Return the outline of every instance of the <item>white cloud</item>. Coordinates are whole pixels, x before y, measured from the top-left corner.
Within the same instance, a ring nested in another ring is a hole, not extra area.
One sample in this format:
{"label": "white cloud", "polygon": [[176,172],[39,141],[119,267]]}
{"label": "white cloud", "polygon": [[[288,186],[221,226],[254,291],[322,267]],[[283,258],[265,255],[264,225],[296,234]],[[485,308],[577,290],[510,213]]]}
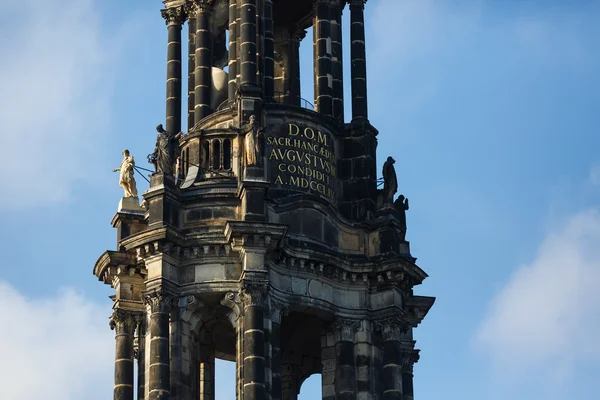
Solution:
{"label": "white cloud", "polygon": [[0,171],[3,188],[0,205],[21,206],[44,203],[53,203],[67,199],[77,181],[85,179],[89,181],[89,171],[99,158],[98,146],[103,145],[109,112],[110,79],[114,55],[109,42],[101,33],[98,14],[92,0],[57,0],[53,1],[21,0],[16,8],[11,2],[0,3],[0,14],[11,16],[0,25],[0,50],[4,56],[0,68],[0,117],[2,128],[0,135],[3,152],[3,166]]}
{"label": "white cloud", "polygon": [[600,334],[600,213],[596,210],[585,210],[573,216],[562,226],[554,226],[554,232],[549,233],[540,246],[535,258],[530,264],[519,267],[493,301],[476,337],[477,346],[491,358],[493,365],[509,371],[517,376],[527,370],[545,374],[550,379],[564,379],[569,377],[578,365],[591,361],[600,362],[600,345],[597,339]]}
{"label": "white cloud", "polygon": [[71,290],[63,290],[56,297],[30,299],[5,282],[0,281],[0,321],[3,321],[3,327],[0,331],[0,352],[2,359],[0,366],[0,384],[3,399],[20,400],[46,399],[51,400],[104,400],[112,397],[112,380],[114,356],[114,333],[110,331],[108,324],[109,308],[96,305]]}

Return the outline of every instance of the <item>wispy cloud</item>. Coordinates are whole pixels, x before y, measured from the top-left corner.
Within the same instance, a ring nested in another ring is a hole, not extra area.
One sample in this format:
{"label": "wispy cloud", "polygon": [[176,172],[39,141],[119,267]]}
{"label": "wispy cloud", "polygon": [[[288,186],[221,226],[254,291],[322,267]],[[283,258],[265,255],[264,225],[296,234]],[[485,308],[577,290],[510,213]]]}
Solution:
{"label": "wispy cloud", "polygon": [[110,86],[114,53],[111,49],[110,40],[101,32],[99,16],[92,0],[59,0],[48,2],[33,0],[22,0],[16,8],[4,1],[0,6],[0,14],[12,16],[0,25],[0,49],[4,55],[0,68],[0,118],[3,124],[0,134],[3,152],[3,166],[0,171],[3,188],[0,204],[11,206],[25,206],[58,202],[67,199],[75,183],[86,177],[90,167],[99,157],[98,147],[104,143],[109,115]]}
{"label": "wispy cloud", "polygon": [[3,323],[3,327],[0,331],[0,352],[3,361],[0,365],[0,385],[2,389],[2,398],[14,400],[55,399],[74,400],[86,399],[93,400],[104,400],[112,397],[112,376],[114,357],[114,335],[108,327],[109,307],[100,307],[71,290],[64,290],[55,296],[47,298],[33,299],[27,297],[5,282],[0,281],[0,319]]}
{"label": "wispy cloud", "polygon": [[540,246],[534,261],[518,268],[501,291],[496,295],[476,336],[476,342],[479,349],[490,358],[494,366],[506,372],[510,371],[514,378],[527,371],[535,371],[549,379],[557,381],[569,378],[578,365],[591,361],[600,362],[600,346],[597,339],[600,335],[600,250],[600,214],[597,210],[591,209],[574,214],[563,226],[554,227],[554,232],[549,233]]}

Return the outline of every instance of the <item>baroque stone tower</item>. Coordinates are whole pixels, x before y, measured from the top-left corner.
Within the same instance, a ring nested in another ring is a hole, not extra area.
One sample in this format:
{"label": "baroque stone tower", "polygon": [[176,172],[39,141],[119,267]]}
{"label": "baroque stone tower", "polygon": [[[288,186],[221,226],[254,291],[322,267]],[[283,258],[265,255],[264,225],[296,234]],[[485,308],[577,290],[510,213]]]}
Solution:
{"label": "baroque stone tower", "polygon": [[[377,189],[376,149],[378,132],[368,121],[363,0],[165,0],[162,13],[167,25],[167,89],[165,129],[159,126],[155,153],[150,157],[156,168],[141,207],[130,197],[122,201],[112,223],[117,230],[117,251],[105,251],[94,266],[95,277],[116,289],[110,325],[116,332],[114,399],[133,400],[136,386],[138,399],[214,400],[215,358],[237,362],[237,400],[296,399],[303,381],[314,372],[322,374],[322,399],[413,399],[413,365],[419,358],[412,332],[431,308],[435,298],[414,295],[413,288],[428,277],[415,263],[405,239],[407,199],[393,201],[397,182],[391,157],[384,168],[384,190]],[[300,43],[311,26],[313,30],[314,104],[300,98]],[[350,57],[352,117],[344,116],[341,14],[347,8],[351,18]],[[188,48],[188,131],[182,134],[182,48]],[[188,46],[183,47],[182,26],[189,27]]]}

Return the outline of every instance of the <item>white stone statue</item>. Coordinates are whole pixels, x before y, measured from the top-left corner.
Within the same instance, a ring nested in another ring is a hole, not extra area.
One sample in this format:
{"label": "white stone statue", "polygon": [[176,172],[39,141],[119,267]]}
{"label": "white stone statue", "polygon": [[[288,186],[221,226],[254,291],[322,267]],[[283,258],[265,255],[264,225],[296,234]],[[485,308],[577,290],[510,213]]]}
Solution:
{"label": "white stone statue", "polygon": [[119,185],[123,188],[124,192],[124,198],[133,197],[138,198],[138,193],[134,176],[134,171],[135,163],[134,158],[126,148],[122,153],[124,158],[123,159],[120,167],[113,170],[113,172],[120,171],[119,181]]}
{"label": "white stone statue", "polygon": [[259,151],[258,146],[258,131],[259,129],[256,123],[254,115],[250,115],[249,123],[242,127],[242,133],[245,133],[244,140],[245,160],[247,166],[256,165]]}

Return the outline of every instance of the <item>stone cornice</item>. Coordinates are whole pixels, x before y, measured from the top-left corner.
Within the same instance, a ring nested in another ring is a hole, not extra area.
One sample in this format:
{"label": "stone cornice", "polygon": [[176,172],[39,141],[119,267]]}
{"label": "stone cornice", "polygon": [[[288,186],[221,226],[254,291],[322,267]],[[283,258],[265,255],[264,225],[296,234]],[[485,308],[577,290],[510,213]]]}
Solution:
{"label": "stone cornice", "polygon": [[433,305],[436,299],[435,297],[419,296],[411,296],[406,300],[405,304],[405,308],[407,311],[407,319],[410,320],[415,327],[420,324],[429,311]]}
{"label": "stone cornice", "polygon": [[131,268],[137,268],[137,262],[135,257],[132,253],[112,251],[109,250],[104,252],[95,263],[93,270],[94,275],[100,280],[108,284],[112,283],[113,276],[124,272],[128,273]]}

